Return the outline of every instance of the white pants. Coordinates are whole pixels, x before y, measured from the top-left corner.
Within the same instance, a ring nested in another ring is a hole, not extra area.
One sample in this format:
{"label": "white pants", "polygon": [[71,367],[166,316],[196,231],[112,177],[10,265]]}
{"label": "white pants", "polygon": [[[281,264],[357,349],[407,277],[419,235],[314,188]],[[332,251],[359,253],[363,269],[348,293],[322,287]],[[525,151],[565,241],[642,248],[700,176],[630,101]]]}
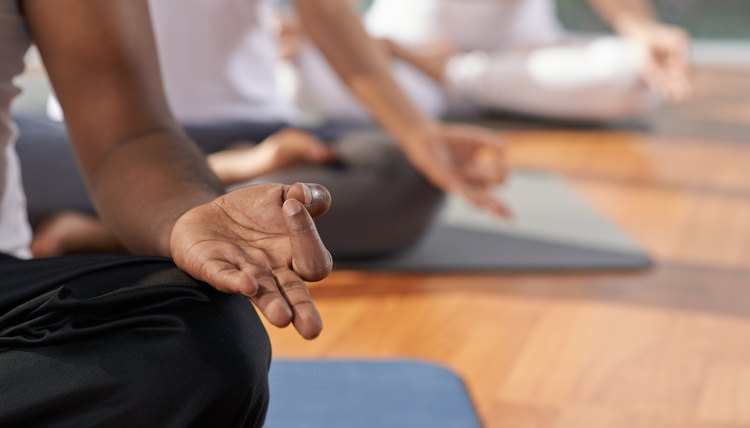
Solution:
{"label": "white pants", "polygon": [[[445,82],[442,87],[409,65],[396,61],[393,66],[394,76],[411,100],[427,114],[433,117],[479,110],[504,111],[564,120],[609,121],[629,118],[646,114],[657,105],[657,98],[648,88],[640,76],[641,58],[632,45],[616,37],[598,37],[568,41],[544,46],[517,48],[511,47],[493,51],[475,51],[458,54],[447,63],[445,70]],[[330,120],[347,121],[370,121],[369,115],[358,103],[314,47],[310,47],[301,53],[296,62],[297,75],[296,98],[302,108]]]}

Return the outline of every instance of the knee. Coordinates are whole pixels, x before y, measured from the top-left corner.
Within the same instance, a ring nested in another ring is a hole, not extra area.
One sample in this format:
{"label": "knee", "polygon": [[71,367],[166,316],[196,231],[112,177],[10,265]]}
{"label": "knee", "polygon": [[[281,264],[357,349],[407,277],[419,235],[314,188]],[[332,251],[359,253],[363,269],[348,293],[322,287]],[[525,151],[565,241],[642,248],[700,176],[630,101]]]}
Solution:
{"label": "knee", "polygon": [[595,74],[596,78],[592,79],[592,96],[588,98],[592,101],[591,119],[608,120],[617,120],[628,119],[645,115],[653,111],[660,103],[658,97],[648,86],[642,76],[642,57],[635,46],[630,42],[614,37],[606,37],[593,41],[586,49],[586,57],[591,69],[597,70]]}
{"label": "knee", "polygon": [[176,347],[175,352],[181,352],[189,347],[191,351],[192,363],[200,365],[202,373],[189,375],[193,380],[204,384],[211,383],[228,393],[244,394],[248,388],[265,390],[267,382],[267,373],[270,365],[271,353],[271,345],[265,329],[251,303],[244,297],[237,295],[227,295],[211,289],[206,292],[212,294],[210,302],[203,310],[192,311],[186,315],[185,324],[188,328],[187,337],[183,338],[182,349]]}
{"label": "knee", "polygon": [[162,332],[151,340],[138,342],[136,349],[141,363],[130,372],[138,374],[128,378],[125,392],[130,399],[136,398],[144,412],[151,412],[150,421],[171,421],[163,426],[170,425],[179,417],[182,421],[174,426],[261,426],[268,406],[268,370],[270,365],[271,347],[266,332],[255,311],[244,297],[223,294],[200,284],[207,301],[197,305],[189,305],[167,316],[179,318],[180,328]]}
{"label": "knee", "polygon": [[204,390],[200,395],[202,400],[207,398],[206,391],[214,393],[211,399],[220,401],[227,409],[233,404],[227,397],[235,397],[234,406],[240,412],[244,408],[265,408],[268,400],[268,372],[271,356],[271,346],[266,331],[252,305],[243,297],[236,295],[227,295],[211,290],[205,291],[210,297],[210,303],[200,310],[195,310],[185,315],[186,334],[177,341],[177,346],[171,348],[173,360],[183,360],[185,363],[178,374],[183,381]]}
{"label": "knee", "polygon": [[51,290],[22,304],[19,317],[5,320],[8,333],[1,338],[20,354],[31,379],[25,390],[47,385],[27,397],[36,397],[57,420],[57,425],[72,426],[97,425],[92,418],[105,417],[116,422],[107,426],[148,426],[171,427],[198,426],[261,426],[268,402],[268,371],[270,363],[270,344],[262,323],[246,298],[222,293],[190,277],[162,258],[123,256],[76,256],[61,260],[37,261],[17,268],[20,279],[39,269],[48,273],[43,281]]}
{"label": "knee", "polygon": [[319,229],[334,257],[346,259],[382,256],[399,252],[413,245],[427,232],[442,205],[444,194],[427,180],[411,163],[397,146],[373,137],[360,136],[346,140],[340,147],[340,154],[351,171],[352,189],[340,189],[341,198],[335,202],[331,212],[319,220]]}

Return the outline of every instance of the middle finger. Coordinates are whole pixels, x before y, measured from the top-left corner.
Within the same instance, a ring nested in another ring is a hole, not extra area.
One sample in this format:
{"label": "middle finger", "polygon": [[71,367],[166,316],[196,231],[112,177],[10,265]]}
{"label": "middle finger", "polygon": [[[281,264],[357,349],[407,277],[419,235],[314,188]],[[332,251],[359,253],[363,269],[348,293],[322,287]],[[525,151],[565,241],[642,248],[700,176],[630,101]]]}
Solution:
{"label": "middle finger", "polygon": [[295,328],[304,339],[313,339],[319,335],[322,330],[322,320],[305,283],[295,272],[287,268],[281,268],[274,271],[280,290],[293,313],[292,321]]}

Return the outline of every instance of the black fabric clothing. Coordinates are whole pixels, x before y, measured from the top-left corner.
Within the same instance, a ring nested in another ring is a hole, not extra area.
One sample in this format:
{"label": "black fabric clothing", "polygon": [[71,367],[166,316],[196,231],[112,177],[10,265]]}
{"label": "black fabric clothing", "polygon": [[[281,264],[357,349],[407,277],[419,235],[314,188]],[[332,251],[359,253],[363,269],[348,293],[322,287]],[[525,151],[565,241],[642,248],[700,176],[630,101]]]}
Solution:
{"label": "black fabric clothing", "polygon": [[153,257],[119,256],[73,256],[34,260],[21,260],[0,254],[0,427],[262,427],[269,399],[267,378],[270,361],[270,344],[265,330],[251,304],[243,297],[223,294],[183,273],[168,259]]}

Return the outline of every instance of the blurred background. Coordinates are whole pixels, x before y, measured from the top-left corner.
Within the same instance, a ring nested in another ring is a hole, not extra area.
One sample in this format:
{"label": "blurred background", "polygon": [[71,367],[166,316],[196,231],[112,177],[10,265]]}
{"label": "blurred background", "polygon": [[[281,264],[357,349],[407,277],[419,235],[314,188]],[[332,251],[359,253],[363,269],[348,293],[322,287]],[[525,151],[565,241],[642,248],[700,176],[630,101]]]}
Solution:
{"label": "blurred background", "polygon": [[[709,38],[745,39],[750,38],[750,4],[745,0],[655,0],[655,4],[665,21],[686,27],[694,37]],[[585,0],[557,0],[560,19],[568,29],[579,31],[607,32],[607,27],[596,15]],[[360,0],[360,7],[364,9],[372,2],[368,0]]]}
{"label": "blurred background", "polygon": [[[655,0],[654,2],[662,18],[667,22],[685,27],[696,38],[726,39],[750,39],[750,3],[745,0]],[[605,32],[607,28],[591,9],[586,1],[580,0],[558,0],[560,19],[570,30]]]}
{"label": "blurred background", "polygon": [[[697,63],[707,62],[711,63],[750,64],[750,2],[743,0],[655,0],[654,3],[665,22],[684,26],[695,39],[692,47],[694,59]],[[609,32],[608,28],[594,12],[586,0],[557,0],[559,18],[566,28],[575,31],[600,33]],[[24,94],[14,102],[16,111],[44,111],[48,89],[35,54],[31,53],[27,75],[18,82],[24,89]],[[360,9],[364,11],[370,4],[372,0],[358,0]],[[290,7],[290,0],[279,0],[281,7]]]}

